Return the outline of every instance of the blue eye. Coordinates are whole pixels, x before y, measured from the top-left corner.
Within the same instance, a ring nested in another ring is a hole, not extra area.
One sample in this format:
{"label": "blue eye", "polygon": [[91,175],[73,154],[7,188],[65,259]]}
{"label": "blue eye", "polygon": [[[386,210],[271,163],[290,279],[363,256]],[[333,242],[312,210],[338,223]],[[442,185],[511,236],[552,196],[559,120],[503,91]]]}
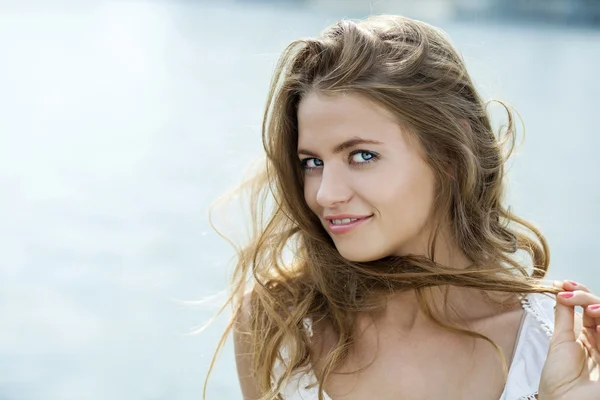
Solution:
{"label": "blue eye", "polygon": [[358,150],[358,151],[351,153],[350,157],[351,159],[351,163],[358,164],[362,164],[373,161],[376,157],[376,154],[370,151]]}
{"label": "blue eye", "polygon": [[[357,150],[350,153],[349,158],[349,164],[358,167],[366,166],[366,165],[377,161],[379,157],[378,154],[371,151],[363,150]],[[307,158],[300,160],[300,165],[303,170],[308,171],[323,167],[324,163],[321,159],[316,158],[312,157],[313,158]]]}
{"label": "blue eye", "polygon": [[302,168],[306,170],[310,170],[323,166],[323,161],[317,158],[307,158],[300,161]]}

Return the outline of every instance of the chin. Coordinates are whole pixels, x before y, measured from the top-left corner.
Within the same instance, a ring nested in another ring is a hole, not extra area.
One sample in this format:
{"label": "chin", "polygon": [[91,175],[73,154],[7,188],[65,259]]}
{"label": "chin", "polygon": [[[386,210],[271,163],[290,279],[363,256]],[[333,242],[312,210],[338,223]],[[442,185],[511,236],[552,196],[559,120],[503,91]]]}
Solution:
{"label": "chin", "polygon": [[337,248],[340,254],[343,258],[349,261],[356,262],[369,262],[377,260],[386,256],[376,251],[370,251],[366,249],[362,249],[352,248],[345,249],[338,247]]}

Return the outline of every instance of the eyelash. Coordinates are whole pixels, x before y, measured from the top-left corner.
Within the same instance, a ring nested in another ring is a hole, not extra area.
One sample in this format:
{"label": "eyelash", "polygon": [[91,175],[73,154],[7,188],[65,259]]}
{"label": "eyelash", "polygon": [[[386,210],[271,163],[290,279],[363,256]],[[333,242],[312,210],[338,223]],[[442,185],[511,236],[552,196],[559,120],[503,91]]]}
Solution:
{"label": "eyelash", "polygon": [[[359,149],[354,151],[349,154],[349,159],[351,159],[354,155],[364,153],[371,155],[371,158],[362,162],[356,162],[351,164],[360,168],[365,167],[366,165],[376,161],[379,159],[379,155],[373,151],[363,150]],[[307,167],[306,164],[309,160],[314,160],[319,158],[310,157],[312,158],[307,158],[300,160],[300,164],[302,169],[306,171],[310,171],[318,168],[322,166],[314,167]]]}

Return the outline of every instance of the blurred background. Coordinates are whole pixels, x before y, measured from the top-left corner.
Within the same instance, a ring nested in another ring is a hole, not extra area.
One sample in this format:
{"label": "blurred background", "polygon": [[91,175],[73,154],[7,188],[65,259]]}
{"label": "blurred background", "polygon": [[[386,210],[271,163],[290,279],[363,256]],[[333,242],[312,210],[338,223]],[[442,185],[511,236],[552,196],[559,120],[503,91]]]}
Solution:
{"label": "blurred background", "polygon": [[[207,322],[223,298],[233,250],[208,225],[208,207],[219,195],[239,182],[243,168],[261,153],[260,127],[270,76],[279,52],[293,39],[316,34],[339,18],[361,18],[373,13],[395,13],[421,19],[446,29],[462,53],[484,98],[502,98],[518,108],[528,133],[512,164],[509,201],[514,211],[536,223],[548,237],[552,252],[550,278],[580,280],[600,294],[598,243],[600,235],[600,141],[598,125],[600,82],[600,0],[406,0],[402,1],[320,0],[258,1],[244,0],[116,1],[0,0],[0,319],[0,400],[199,399],[210,359],[228,315],[195,337],[186,334]],[[230,340],[213,373],[208,399],[240,399]],[[185,302],[217,295],[201,308]]]}

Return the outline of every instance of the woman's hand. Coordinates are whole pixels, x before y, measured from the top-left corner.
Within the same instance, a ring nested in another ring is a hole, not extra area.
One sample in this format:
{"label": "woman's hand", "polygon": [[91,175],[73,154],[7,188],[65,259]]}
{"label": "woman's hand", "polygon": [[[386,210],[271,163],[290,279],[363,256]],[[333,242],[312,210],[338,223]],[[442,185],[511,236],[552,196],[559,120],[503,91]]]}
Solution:
{"label": "woman's hand", "polygon": [[[567,281],[562,284],[562,292],[557,295],[557,303],[555,313],[555,325],[548,355],[542,373],[538,399],[543,400],[596,400],[600,399],[600,297],[594,295],[585,286],[574,282]],[[576,318],[580,323],[580,318],[574,311],[575,306],[583,306],[583,328],[575,327]]]}

